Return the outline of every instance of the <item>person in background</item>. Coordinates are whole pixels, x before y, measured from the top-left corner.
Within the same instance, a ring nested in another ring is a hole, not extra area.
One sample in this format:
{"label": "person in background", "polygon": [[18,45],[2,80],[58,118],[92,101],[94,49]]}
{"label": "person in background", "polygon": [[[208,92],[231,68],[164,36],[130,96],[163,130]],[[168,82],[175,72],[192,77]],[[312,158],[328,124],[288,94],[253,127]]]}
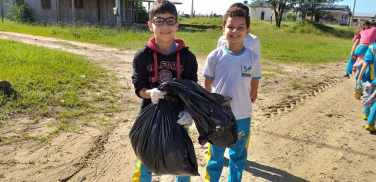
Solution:
{"label": "person in background", "polygon": [[[164,98],[165,93],[157,89],[159,85],[174,78],[188,79],[197,82],[198,80],[197,76],[198,64],[195,55],[191,52],[190,52],[181,39],[175,38],[175,34],[178,29],[177,12],[175,5],[166,0],[157,0],[150,9],[148,26],[150,31],[154,32],[154,36],[147,42],[146,46],[137,52],[134,57],[133,64],[133,69],[132,82],[135,88],[135,92],[138,97],[142,98],[141,109],[150,104],[157,104],[159,100]],[[152,174],[139,160],[136,165],[136,168],[134,172],[133,182],[152,182]],[[177,122],[187,128],[193,123],[190,115],[187,110],[183,110],[178,115],[179,119]],[[176,176],[178,182],[190,182],[190,176]]]}
{"label": "person in background", "polygon": [[[369,47],[364,57],[365,62],[360,72],[359,77],[357,81],[357,84],[361,84],[362,81],[364,76],[368,76],[368,80],[371,84],[374,89],[370,89],[372,90],[376,90],[376,80],[375,78],[376,74],[375,65],[375,61],[376,43],[372,43]],[[365,128],[367,131],[374,132],[376,131],[375,129],[376,109],[376,102],[373,102],[372,105],[371,110],[367,119],[367,122]],[[373,93],[368,93],[369,95]]]}
{"label": "person in background", "polygon": [[[235,3],[229,7],[224,16],[222,30],[227,41],[225,45],[213,50],[208,56],[203,69],[204,83],[204,87],[207,91],[229,97],[233,97],[230,104],[233,113],[236,118],[236,122],[238,126],[238,139],[235,145],[229,149],[229,169],[228,182],[235,182],[241,181],[244,167],[247,161],[247,152],[249,140],[252,106],[252,98],[257,94],[259,82],[262,73],[260,60],[260,56],[253,51],[243,45],[246,36],[249,35],[250,25],[249,9],[243,3]],[[224,153],[226,148],[208,144],[208,152],[205,179],[205,181],[218,182],[222,172],[224,161]]]}
{"label": "person in background", "polygon": [[370,44],[375,42],[376,40],[376,28],[372,26],[372,24],[368,21],[362,21],[358,24],[353,41],[353,43],[356,43],[356,40],[359,39],[359,44],[357,45],[354,44],[350,54],[350,56],[346,70],[346,72],[343,76],[343,78],[350,78],[349,74],[352,74],[352,69],[355,62],[358,56],[363,55],[365,54]]}

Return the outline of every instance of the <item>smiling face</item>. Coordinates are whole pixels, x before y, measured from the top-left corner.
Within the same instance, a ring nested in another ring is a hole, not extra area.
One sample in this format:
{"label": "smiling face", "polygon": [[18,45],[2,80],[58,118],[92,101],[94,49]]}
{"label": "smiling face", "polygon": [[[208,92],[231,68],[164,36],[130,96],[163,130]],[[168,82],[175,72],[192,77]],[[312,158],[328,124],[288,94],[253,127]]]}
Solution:
{"label": "smiling face", "polygon": [[[179,23],[177,21],[176,24],[172,25],[173,20],[171,19],[175,19],[176,21],[176,17],[173,15],[169,13],[165,13],[163,14],[155,14],[155,15],[152,21],[148,22],[149,30],[153,32],[157,43],[164,43],[173,42],[175,34],[178,29],[178,27]],[[163,20],[163,24],[161,25],[155,25],[154,21],[155,22],[161,22],[161,20]]]}
{"label": "smiling face", "polygon": [[240,17],[236,16],[234,17],[228,17],[226,21],[225,25],[222,29],[223,32],[229,44],[236,45],[243,45],[243,42],[246,36],[249,32],[249,27],[247,28],[246,20],[244,17]]}

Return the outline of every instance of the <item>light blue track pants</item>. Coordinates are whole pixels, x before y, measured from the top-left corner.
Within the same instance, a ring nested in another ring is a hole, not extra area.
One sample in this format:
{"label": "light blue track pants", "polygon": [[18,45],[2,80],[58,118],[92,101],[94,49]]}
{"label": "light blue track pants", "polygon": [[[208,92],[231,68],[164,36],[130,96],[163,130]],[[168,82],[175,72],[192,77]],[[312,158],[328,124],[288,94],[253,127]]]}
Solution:
{"label": "light blue track pants", "polygon": [[[368,117],[367,122],[368,123],[372,125],[375,125],[376,113],[376,102],[374,102],[370,110],[371,110]],[[367,114],[366,112],[365,114]]]}
{"label": "light blue track pants", "polygon": [[[136,170],[135,168],[134,175],[132,181],[133,182],[151,182],[152,180],[152,174],[144,165],[140,160],[138,160],[136,166]],[[180,182],[190,182],[190,177],[188,176],[176,176],[177,181]]]}
{"label": "light blue track pants", "polygon": [[[359,45],[354,52],[354,55],[357,56],[365,54],[368,48],[368,46]],[[355,60],[350,56],[348,64],[346,69],[346,73],[348,74],[352,74],[352,68],[356,61],[357,60]]]}
{"label": "light blue track pants", "polygon": [[[229,171],[228,182],[240,182],[242,178],[242,172],[247,161],[247,152],[249,140],[250,132],[250,125],[251,119],[247,118],[245,119],[241,119],[236,121],[238,125],[238,139],[234,147],[229,148]],[[219,147],[209,144],[208,153],[207,158],[208,162],[206,167],[205,182],[218,182],[220,178],[222,171],[224,163],[224,155],[226,148],[224,147]]]}

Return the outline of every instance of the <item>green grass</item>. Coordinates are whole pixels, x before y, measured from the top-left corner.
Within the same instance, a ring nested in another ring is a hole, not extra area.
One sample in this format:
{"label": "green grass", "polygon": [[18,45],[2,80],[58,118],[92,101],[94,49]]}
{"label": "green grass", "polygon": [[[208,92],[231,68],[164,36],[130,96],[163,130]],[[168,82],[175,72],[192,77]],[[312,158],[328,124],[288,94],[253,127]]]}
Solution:
{"label": "green grass", "polygon": [[[314,64],[321,63],[336,62],[346,60],[352,45],[351,41],[353,33],[353,29],[345,27],[333,26],[311,23],[283,23],[281,28],[276,28],[273,23],[262,21],[251,21],[251,33],[257,35],[261,41],[262,60],[274,61],[286,63],[310,63]],[[48,36],[93,43],[104,44],[116,47],[123,50],[140,50],[153,35],[146,27],[140,29],[129,27],[125,27],[118,33],[115,28],[108,27],[82,26],[33,25],[18,24],[7,20],[0,23],[0,30],[5,31],[10,31],[37,35]],[[205,59],[208,54],[216,48],[217,40],[222,34],[221,29],[207,30],[200,30],[196,28],[180,28],[176,34],[176,37],[183,39],[192,52],[200,59]],[[180,23],[184,24],[213,25],[222,26],[221,18],[180,18]]]}
{"label": "green grass", "polygon": [[[120,98],[111,90],[113,84],[107,84],[115,81],[113,77],[109,76],[105,69],[91,64],[86,60],[80,56],[60,51],[55,51],[7,40],[0,40],[0,76],[1,80],[6,80],[12,83],[13,90],[0,90],[0,128],[7,127],[12,127],[12,123],[7,120],[9,117],[19,115],[25,116],[37,123],[40,119],[45,117],[56,119],[56,123],[49,123],[49,126],[56,127],[54,131],[45,136],[42,141],[56,135],[61,131],[67,130],[72,131],[77,130],[78,123],[81,119],[90,118],[93,125],[97,122],[103,122],[90,116],[100,113],[108,113],[120,111],[112,103]],[[35,136],[28,135],[26,126],[25,132],[19,134],[25,138],[35,139]],[[12,141],[9,137],[7,140]]]}

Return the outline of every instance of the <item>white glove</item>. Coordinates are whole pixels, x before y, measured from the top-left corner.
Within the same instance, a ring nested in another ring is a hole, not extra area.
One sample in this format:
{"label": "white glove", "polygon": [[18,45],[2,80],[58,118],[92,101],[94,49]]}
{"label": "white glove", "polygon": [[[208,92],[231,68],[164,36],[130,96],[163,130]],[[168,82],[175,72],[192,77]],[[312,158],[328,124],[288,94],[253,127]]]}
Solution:
{"label": "white glove", "polygon": [[178,116],[179,118],[177,122],[180,125],[184,126],[186,128],[190,127],[192,125],[193,121],[191,116],[187,110],[185,109],[186,110],[181,111]]}
{"label": "white glove", "polygon": [[151,99],[152,103],[157,104],[159,100],[160,99],[164,99],[164,97],[166,93],[165,91],[161,91],[156,88],[153,88],[151,91]]}

